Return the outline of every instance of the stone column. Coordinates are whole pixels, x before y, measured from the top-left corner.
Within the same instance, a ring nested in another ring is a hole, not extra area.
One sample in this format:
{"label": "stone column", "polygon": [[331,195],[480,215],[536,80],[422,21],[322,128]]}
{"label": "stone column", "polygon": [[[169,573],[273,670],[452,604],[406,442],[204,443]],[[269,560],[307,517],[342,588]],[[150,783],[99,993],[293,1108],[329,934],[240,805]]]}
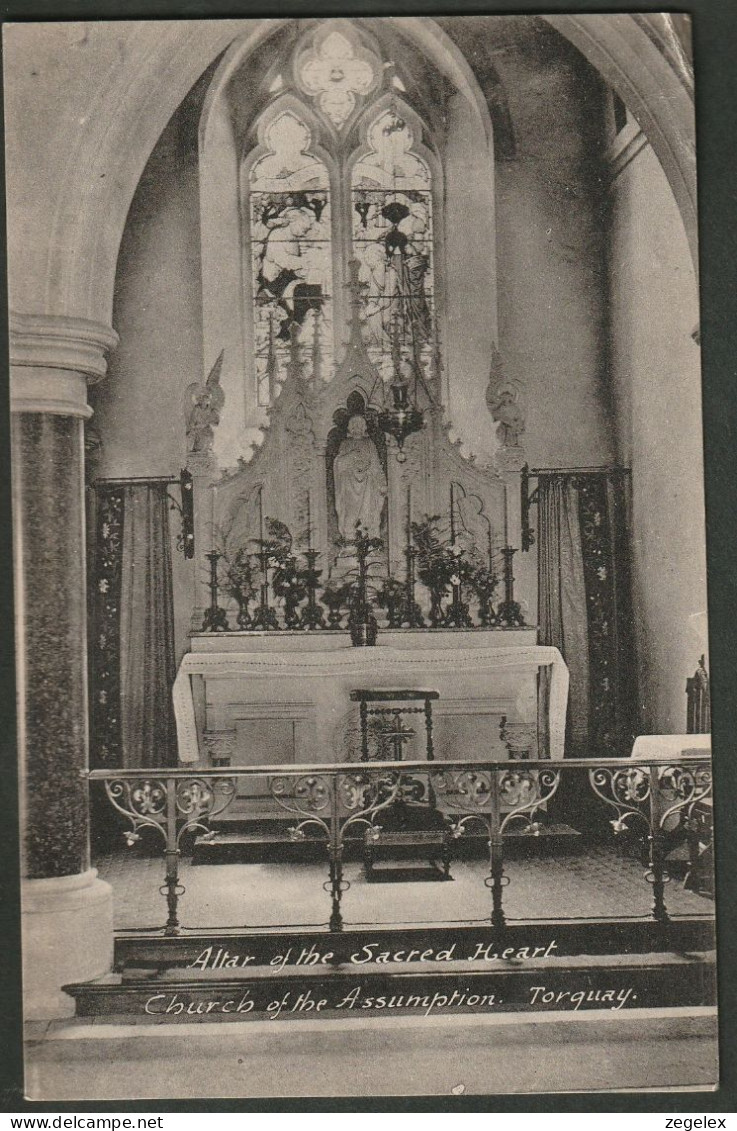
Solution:
{"label": "stone column", "polygon": [[109,328],[80,318],[10,314],[11,432],[22,853],[22,909],[25,1012],[28,1019],[61,1017],[73,1013],[73,1000],[61,991],[62,984],[98,976],[112,968],[112,892],[90,866],[88,783],[88,712],[84,492],[84,420],[92,414],[86,402],[87,384],[105,376],[105,354],[116,345],[118,336]]}

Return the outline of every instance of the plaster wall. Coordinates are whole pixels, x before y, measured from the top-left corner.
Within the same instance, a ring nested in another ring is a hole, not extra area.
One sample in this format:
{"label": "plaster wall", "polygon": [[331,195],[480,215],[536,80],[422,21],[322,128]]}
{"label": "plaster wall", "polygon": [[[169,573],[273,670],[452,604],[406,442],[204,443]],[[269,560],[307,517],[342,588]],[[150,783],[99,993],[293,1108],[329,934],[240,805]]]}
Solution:
{"label": "plaster wall", "polygon": [[6,193],[8,200],[7,240],[10,307],[26,313],[45,313],[49,280],[45,279],[50,238],[61,180],[75,156],[76,144],[96,111],[95,98],[106,78],[111,83],[125,65],[135,66],[138,45],[131,36],[132,23],[72,22],[50,25],[42,23],[10,24],[3,28]]}
{"label": "plaster wall", "polygon": [[707,650],[707,611],[700,365],[700,352],[691,335],[698,321],[698,294],[686,234],[670,187],[652,149],[645,144],[621,171],[611,188],[610,265],[610,365],[615,411],[618,460],[632,468],[633,577],[637,657],[643,728],[648,733],[679,733],[685,729],[685,679],[694,672],[698,657]]}
{"label": "plaster wall", "polygon": [[605,281],[601,205],[600,155],[604,124],[597,111],[597,88],[584,61],[569,59],[567,50],[559,61],[547,62],[522,54],[505,62],[504,72],[517,143],[516,157],[497,167],[497,232],[500,347],[506,374],[523,382],[526,390],[527,426],[524,440],[531,466],[581,466],[606,463],[613,454],[603,367]]}
{"label": "plaster wall", "polygon": [[[196,155],[188,144],[180,116],[175,116],[152,154],[131,205],[119,257],[114,300],[114,325],[121,327],[119,347],[111,357],[107,378],[89,392],[94,414],[92,422],[103,442],[96,470],[98,477],[177,476],[186,462],[184,400],[188,384],[201,380],[202,326],[199,236],[199,200]],[[175,639],[178,658],[187,649],[195,563],[185,561],[180,552],[172,553],[175,617]],[[171,514],[172,533],[176,535],[178,518]]]}
{"label": "plaster wall", "polygon": [[[496,164],[498,339],[506,375],[521,382],[526,409],[526,430],[523,439],[531,467],[607,465],[615,454],[609,395],[604,380],[606,283],[602,208],[601,151],[604,128],[600,81],[583,61],[561,43],[558,56],[541,58],[534,52],[506,52],[498,68],[509,95],[509,109],[515,129],[515,158]],[[516,586],[529,624],[537,622],[537,546],[528,553],[517,553],[514,563]]]}
{"label": "plaster wall", "polygon": [[497,440],[484,402],[492,347],[497,339],[497,322],[495,218],[493,147],[489,145],[483,126],[464,97],[458,93],[450,100],[444,153],[445,201],[445,273],[446,345],[445,357],[447,389],[445,395],[454,435],[462,439],[464,452],[472,452],[484,459],[493,458]]}

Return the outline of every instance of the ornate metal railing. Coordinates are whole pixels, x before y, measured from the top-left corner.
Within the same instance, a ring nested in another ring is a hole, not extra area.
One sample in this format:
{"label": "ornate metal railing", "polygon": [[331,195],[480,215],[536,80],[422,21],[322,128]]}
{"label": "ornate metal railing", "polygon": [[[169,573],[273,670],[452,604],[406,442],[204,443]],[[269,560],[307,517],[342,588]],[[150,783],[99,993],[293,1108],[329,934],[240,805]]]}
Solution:
{"label": "ornate metal railing", "polygon": [[549,818],[549,802],[575,784],[575,797],[580,807],[598,798],[599,826],[610,836],[634,832],[646,850],[645,879],[653,887],[652,919],[666,926],[670,917],[665,903],[667,842],[677,828],[684,833],[689,852],[688,875],[694,874],[703,850],[703,823],[696,819],[696,807],[711,797],[712,777],[709,759],[692,758],[651,760],[491,761],[487,760],[383,762],[272,767],[267,766],[194,769],[96,770],[89,773],[90,782],[102,782],[111,805],[129,822],[123,835],[129,846],[141,839],[142,830],[153,829],[164,844],[165,872],[161,893],[167,900],[168,915],[163,934],[176,935],[181,931],[177,908],[184,889],[178,878],[183,836],[193,830],[214,837],[209,821],[226,810],[238,793],[238,781],[261,779],[277,807],[295,820],[288,833],[292,841],[324,844],[329,872],[323,888],[330,897],[329,931],[342,931],[341,899],[349,885],[344,876],[344,854],[348,843],[371,846],[383,836],[382,819],[398,804],[425,806],[440,818],[435,831],[450,844],[479,827],[489,847],[487,885],[491,894],[490,923],[497,929],[506,925],[502,894],[510,879],[505,873],[505,841],[512,833],[539,836]]}

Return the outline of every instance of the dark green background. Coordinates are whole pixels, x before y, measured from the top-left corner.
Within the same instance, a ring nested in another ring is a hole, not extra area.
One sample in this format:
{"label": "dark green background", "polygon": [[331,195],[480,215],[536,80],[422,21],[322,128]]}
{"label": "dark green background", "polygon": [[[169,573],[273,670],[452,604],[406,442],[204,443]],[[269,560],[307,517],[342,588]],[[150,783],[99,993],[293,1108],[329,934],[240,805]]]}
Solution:
{"label": "dark green background", "polygon": [[[737,605],[737,59],[737,0],[691,0],[676,5],[620,0],[550,0],[542,6],[515,0],[452,3],[400,0],[297,2],[247,3],[123,0],[19,0],[0,4],[1,21],[168,18],[208,18],[276,15],[479,14],[531,12],[617,12],[675,10],[692,14],[697,97],[702,329],[710,619],[717,840],[717,895],[719,911],[719,962],[722,1086],[717,1094],[605,1094],[374,1100],[211,1101],[114,1104],[26,1104],[21,1097],[21,1051],[16,774],[15,770],[12,591],[10,540],[10,470],[6,397],[0,399],[0,662],[0,847],[4,866],[0,883],[0,1096],[0,1111],[167,1111],[400,1112],[612,1112],[645,1111],[678,1113],[735,1112],[737,1071],[737,944],[737,804],[737,669],[734,618]],[[0,303],[1,356],[7,357],[6,301]],[[536,1052],[531,1046],[520,1059],[520,1075],[530,1070]]]}

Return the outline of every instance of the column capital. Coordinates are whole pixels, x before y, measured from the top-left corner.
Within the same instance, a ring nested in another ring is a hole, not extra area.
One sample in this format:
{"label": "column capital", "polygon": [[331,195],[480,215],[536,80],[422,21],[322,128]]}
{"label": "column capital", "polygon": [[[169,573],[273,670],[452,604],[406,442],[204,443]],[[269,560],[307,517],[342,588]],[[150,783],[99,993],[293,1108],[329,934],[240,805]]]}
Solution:
{"label": "column capital", "polygon": [[107,355],[118,344],[118,336],[111,327],[91,320],[61,315],[23,314],[11,310],[9,321],[11,380],[11,412],[40,412],[87,417],[92,413],[86,403],[87,386],[104,378],[107,368]]}

